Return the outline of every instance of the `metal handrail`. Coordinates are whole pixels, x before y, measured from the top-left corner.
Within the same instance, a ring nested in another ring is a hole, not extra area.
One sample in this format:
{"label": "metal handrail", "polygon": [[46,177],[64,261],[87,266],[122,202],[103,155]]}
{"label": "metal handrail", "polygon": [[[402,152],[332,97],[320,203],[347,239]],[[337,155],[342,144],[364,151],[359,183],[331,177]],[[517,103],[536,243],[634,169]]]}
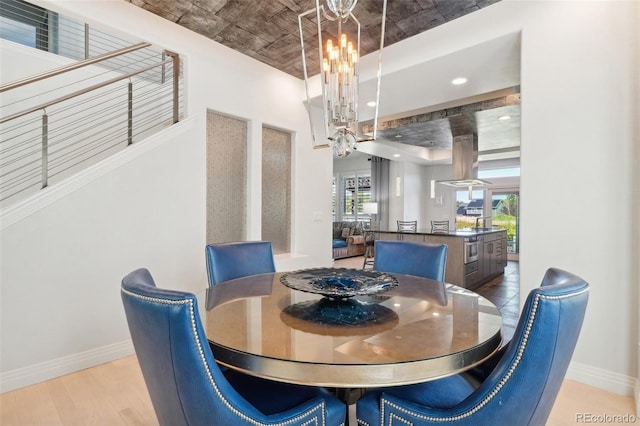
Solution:
{"label": "metal handrail", "polygon": [[[172,57],[168,59],[156,64],[151,65],[141,69],[106,81],[69,94],[47,102],[0,119],[0,124],[1,124],[26,115],[39,110],[43,110],[51,106],[109,85],[145,72],[159,66],[174,62],[174,58]],[[174,106],[175,104],[175,95],[174,93]],[[178,121],[175,119],[174,123]]]}
{"label": "metal handrail", "polygon": [[[172,124],[179,122],[180,60],[179,54],[164,50],[161,61],[128,73],[91,86],[23,110],[5,117],[0,117],[0,125],[38,111],[42,111],[41,123],[40,146],[41,160],[40,183],[42,189],[49,185],[50,171],[50,122],[47,108],[92,92],[105,87],[124,80],[129,80],[127,87],[127,113],[126,124],[127,130],[126,141],[127,145],[132,145],[134,136],[133,127],[133,83],[131,78],[162,66],[162,79],[164,83],[164,70],[167,65],[172,65],[173,70],[172,87]],[[149,43],[139,43],[139,44],[104,54],[89,60],[82,60],[75,64],[67,66],[2,86],[3,91],[22,86],[80,68],[87,65],[93,64],[149,46]],[[22,174],[17,184],[21,184],[25,181]],[[1,202],[12,196],[12,195],[0,198]]]}
{"label": "metal handrail", "polygon": [[[152,43],[127,40],[81,23],[70,18],[20,1],[12,10],[15,15],[25,19],[15,21],[34,23],[37,30],[35,46],[19,38],[8,28],[2,37],[12,41],[72,59],[75,62],[62,66],[54,64],[51,70],[0,85],[0,93],[4,97],[0,113],[0,204],[19,195],[57,182],[150,134],[179,121],[182,107],[182,82],[181,61],[178,54],[160,49],[154,49]],[[49,20],[36,19],[30,14],[33,7]]]}
{"label": "metal handrail", "polygon": [[151,43],[143,42],[123,48],[87,59],[63,66],[56,69],[52,70],[23,79],[14,81],[0,86],[0,93],[48,78],[90,65],[128,53],[147,47],[151,46]]}

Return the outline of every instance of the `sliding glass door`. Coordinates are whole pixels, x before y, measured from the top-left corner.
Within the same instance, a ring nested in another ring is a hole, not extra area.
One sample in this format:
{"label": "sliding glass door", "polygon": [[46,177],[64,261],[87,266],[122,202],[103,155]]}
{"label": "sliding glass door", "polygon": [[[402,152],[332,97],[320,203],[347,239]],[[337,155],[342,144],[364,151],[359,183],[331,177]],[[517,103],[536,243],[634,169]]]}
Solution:
{"label": "sliding glass door", "polygon": [[[502,188],[500,189],[474,190],[470,199],[467,189],[456,191],[456,228],[460,229],[491,226],[507,230],[508,260],[519,260],[519,190],[515,188]],[[490,203],[484,202],[487,197]],[[491,221],[486,220],[490,217]]]}
{"label": "sliding glass door", "polygon": [[507,251],[509,260],[518,260],[519,250],[519,225],[520,221],[519,214],[519,190],[507,190],[491,191],[491,208],[492,226],[507,229]]}

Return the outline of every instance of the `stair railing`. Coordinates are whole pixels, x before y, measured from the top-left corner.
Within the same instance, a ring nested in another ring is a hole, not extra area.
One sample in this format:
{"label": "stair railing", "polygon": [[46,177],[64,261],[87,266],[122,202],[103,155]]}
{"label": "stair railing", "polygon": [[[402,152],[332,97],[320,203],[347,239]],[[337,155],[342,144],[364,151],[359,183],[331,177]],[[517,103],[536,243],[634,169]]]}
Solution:
{"label": "stair railing", "polygon": [[[137,82],[146,82],[147,86],[141,93],[142,99],[138,103],[139,108],[146,108],[137,118],[144,129],[137,134],[147,134],[149,121],[158,121],[151,116],[158,112],[165,113],[162,99],[154,99],[154,93],[164,95],[162,87],[171,86],[170,125],[178,122],[180,118],[180,58],[178,54],[165,50],[160,61],[126,73],[21,110],[0,118],[0,202],[4,202],[34,186],[34,167],[36,162],[40,162],[40,188],[45,188],[50,184],[51,168],[51,118],[47,110],[57,105],[68,104],[64,109],[71,110],[98,103],[111,103],[113,96],[121,96],[120,90],[107,90],[120,82],[126,82],[126,102],[122,102],[122,109],[126,108],[126,136],[117,138],[127,145],[134,143],[136,118],[134,114],[136,107],[134,96],[134,77],[140,77]],[[88,144],[103,145],[101,141],[106,143],[105,147],[89,147],[75,139],[90,139],[92,134],[85,129],[74,132],[73,128],[57,129],[58,137],[54,140],[57,147],[56,161],[58,168],[65,172],[83,162],[112,149],[114,144],[112,136],[105,136],[105,126],[117,128],[115,114],[109,107],[95,115],[86,116],[86,120],[100,124],[93,135],[98,139]],[[46,72],[0,86],[0,94],[38,82],[45,82],[49,79],[150,46],[149,42],[134,45],[88,59],[83,60]],[[33,131],[25,128],[30,123],[17,120],[42,110],[40,122],[40,149],[39,158],[34,157]],[[160,69],[160,81],[148,84],[153,79],[142,75],[156,68]],[[172,79],[166,79],[164,73],[168,69],[172,70]],[[110,98],[102,100],[101,90],[106,91]],[[95,94],[91,99],[82,96]],[[80,106],[73,107],[74,99]],[[69,125],[78,124],[73,119]]]}

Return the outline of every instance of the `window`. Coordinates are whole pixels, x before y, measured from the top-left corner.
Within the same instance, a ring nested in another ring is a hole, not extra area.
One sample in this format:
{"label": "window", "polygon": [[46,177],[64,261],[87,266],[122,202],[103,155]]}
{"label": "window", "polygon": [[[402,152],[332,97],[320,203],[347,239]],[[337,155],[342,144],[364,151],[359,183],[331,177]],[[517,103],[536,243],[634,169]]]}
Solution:
{"label": "window", "polygon": [[3,16],[0,16],[0,38],[8,40],[34,48],[36,47],[36,27],[32,25],[27,24],[7,18]]}
{"label": "window", "polygon": [[366,174],[357,174],[343,177],[343,183],[344,193],[342,208],[342,221],[355,221],[370,220],[370,215],[363,213],[363,204],[371,201],[371,178],[370,173]]}
{"label": "window", "polygon": [[485,179],[505,177],[520,177],[520,167],[508,167],[510,168],[492,169],[482,170],[478,171],[478,178]]}
{"label": "window", "polygon": [[468,190],[458,190],[456,193],[456,228],[471,228],[476,226],[476,220],[485,216],[484,211],[484,198],[485,194],[484,190],[473,190],[470,199]]}
{"label": "window", "polygon": [[28,3],[21,0],[1,0],[2,7],[0,9],[1,20],[0,21],[0,37],[17,43],[47,51],[56,53],[57,47],[55,41],[57,34],[57,14],[48,11],[42,8]]}

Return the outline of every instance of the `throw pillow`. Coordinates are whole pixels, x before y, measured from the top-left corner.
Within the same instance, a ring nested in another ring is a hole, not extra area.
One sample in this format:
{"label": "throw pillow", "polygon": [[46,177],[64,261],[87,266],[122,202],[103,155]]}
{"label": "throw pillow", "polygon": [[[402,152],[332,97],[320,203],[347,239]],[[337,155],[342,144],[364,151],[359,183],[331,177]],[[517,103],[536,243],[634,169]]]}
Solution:
{"label": "throw pillow", "polygon": [[344,239],[351,235],[351,229],[349,228],[343,228],[342,231],[341,237]]}

